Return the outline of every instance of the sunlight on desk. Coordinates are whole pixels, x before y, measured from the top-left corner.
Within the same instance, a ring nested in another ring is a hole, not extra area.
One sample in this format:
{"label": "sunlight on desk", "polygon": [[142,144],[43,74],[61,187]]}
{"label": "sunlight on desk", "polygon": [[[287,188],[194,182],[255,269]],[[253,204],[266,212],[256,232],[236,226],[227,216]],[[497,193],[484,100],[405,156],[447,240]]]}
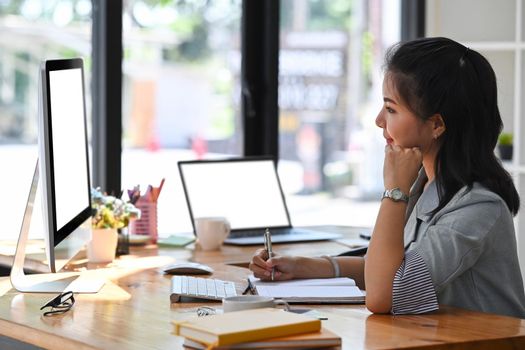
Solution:
{"label": "sunlight on desk", "polygon": [[88,274],[96,274],[111,280],[115,280],[144,270],[158,268],[173,263],[176,259],[166,256],[155,256],[141,257],[134,255],[126,255],[119,258],[110,263],[91,263],[86,259],[78,259],[73,263],[69,265],[72,270]]}
{"label": "sunlight on desk", "polygon": [[20,312],[21,311],[31,310],[32,308],[31,306],[27,307],[26,302],[26,298],[25,300],[24,294],[19,294],[15,296],[14,296],[12,300],[11,301],[11,307],[10,311],[12,316],[14,320],[21,321],[23,321],[23,319]]}
{"label": "sunlight on desk", "polygon": [[[84,294],[81,296],[81,300],[100,301],[123,301],[131,299],[131,294],[113,282],[108,280],[99,292],[94,294]],[[76,297],[80,299],[80,296]]]}
{"label": "sunlight on desk", "polygon": [[128,255],[109,264],[108,267],[89,270],[83,270],[80,275],[84,278],[88,278],[91,276],[94,278],[106,278],[106,283],[98,293],[94,294],[88,294],[82,295],[82,299],[89,300],[103,300],[108,301],[127,300],[131,298],[130,294],[122,288],[116,284],[121,279],[141,272],[145,270],[158,268],[174,262],[173,258],[165,256],[143,257]]}
{"label": "sunlight on desk", "polygon": [[355,248],[359,247],[368,246],[369,243],[370,242],[359,238],[352,238],[348,239],[344,238],[345,239],[339,239],[336,241],[347,246],[350,248]]}
{"label": "sunlight on desk", "polygon": [[9,291],[10,291],[12,287],[11,284],[9,277],[1,277],[0,280],[0,297],[4,295]]}
{"label": "sunlight on desk", "polygon": [[[86,269],[86,267],[75,268],[73,272],[62,272],[54,274],[40,274],[26,275],[34,282],[43,281],[62,280],[68,278],[74,279],[77,278],[87,284],[91,278],[95,280],[105,279],[106,283],[98,293],[94,294],[87,294],[83,296],[84,299],[93,300],[105,300],[109,301],[126,300],[130,299],[131,295],[115,283],[120,279],[141,272],[145,270],[158,268],[172,263],[175,259],[171,257],[163,256],[141,257],[128,255],[111,263],[105,267],[95,268],[99,265],[88,264],[86,259],[80,259],[74,262],[76,266],[87,265],[90,269]],[[0,280],[0,296],[4,295],[12,289],[9,277],[5,277]]]}
{"label": "sunlight on desk", "polygon": [[[26,255],[29,256],[32,254],[45,254],[44,245],[43,240],[28,240],[26,247]],[[14,256],[16,250],[17,244],[17,240],[0,240],[0,255],[10,256]]]}
{"label": "sunlight on desk", "polygon": [[142,257],[135,255],[127,255],[122,257],[119,259],[114,261],[112,265],[113,267],[117,268],[133,270],[141,270],[159,267],[172,263],[175,259],[173,257],[165,256],[160,256]]}

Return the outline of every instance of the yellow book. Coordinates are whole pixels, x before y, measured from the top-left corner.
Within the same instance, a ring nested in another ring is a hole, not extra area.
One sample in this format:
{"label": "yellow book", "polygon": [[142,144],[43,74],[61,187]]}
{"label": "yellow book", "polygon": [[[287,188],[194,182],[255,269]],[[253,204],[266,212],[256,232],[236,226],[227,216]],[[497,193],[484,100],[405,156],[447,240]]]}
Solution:
{"label": "yellow book", "polygon": [[[322,327],[321,331],[295,335],[273,338],[250,342],[246,342],[217,347],[215,350],[244,350],[253,349],[259,350],[290,349],[339,348],[341,347],[342,343],[341,337]],[[203,344],[196,342],[186,338],[183,345],[186,348],[200,350],[204,350],[208,347]]]}
{"label": "yellow book", "polygon": [[173,322],[175,328],[174,333],[176,334],[209,346],[220,346],[297,334],[320,331],[321,327],[321,321],[317,319],[304,315],[287,312],[283,310],[274,308],[265,308],[261,309],[253,309],[201,317],[194,317],[190,319]]}

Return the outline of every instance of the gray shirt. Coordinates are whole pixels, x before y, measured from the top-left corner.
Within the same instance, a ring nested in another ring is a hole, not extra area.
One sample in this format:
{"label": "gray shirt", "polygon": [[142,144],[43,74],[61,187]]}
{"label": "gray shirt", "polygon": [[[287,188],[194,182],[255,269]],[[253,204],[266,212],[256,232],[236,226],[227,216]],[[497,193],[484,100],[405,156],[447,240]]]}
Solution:
{"label": "gray shirt", "polygon": [[470,191],[465,187],[458,191],[445,207],[434,215],[430,213],[437,207],[439,200],[436,186],[433,181],[423,192],[423,187],[426,181],[426,174],[422,170],[411,191],[404,234],[405,251],[419,254],[427,266],[439,303],[479,311],[525,318],[525,298],[522,278],[517,255],[516,239],[512,216],[505,202],[496,194],[476,183]]}

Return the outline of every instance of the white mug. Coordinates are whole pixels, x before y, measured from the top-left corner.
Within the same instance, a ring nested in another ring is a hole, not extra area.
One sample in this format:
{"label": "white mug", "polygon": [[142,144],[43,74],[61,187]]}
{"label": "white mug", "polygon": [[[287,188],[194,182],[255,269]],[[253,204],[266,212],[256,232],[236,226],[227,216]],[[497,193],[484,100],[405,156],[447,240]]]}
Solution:
{"label": "white mug", "polygon": [[242,295],[238,296],[233,296],[227,297],[222,299],[223,311],[224,313],[251,309],[262,308],[272,308],[278,305],[283,305],[285,310],[289,312],[289,306],[287,302],[283,300],[270,297],[255,295]]}
{"label": "white mug", "polygon": [[203,250],[218,250],[230,232],[230,223],[225,217],[201,217],[200,218],[196,218],[194,223],[197,237],[197,242]]}

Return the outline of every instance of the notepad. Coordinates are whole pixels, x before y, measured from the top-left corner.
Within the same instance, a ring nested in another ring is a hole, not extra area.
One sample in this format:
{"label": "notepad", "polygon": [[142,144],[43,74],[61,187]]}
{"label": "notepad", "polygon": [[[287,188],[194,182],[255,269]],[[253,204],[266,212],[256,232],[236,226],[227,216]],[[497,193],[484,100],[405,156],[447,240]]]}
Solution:
{"label": "notepad", "polygon": [[185,236],[175,235],[171,235],[168,237],[160,239],[157,241],[157,245],[161,247],[183,247],[195,241],[195,237]]}
{"label": "notepad", "polygon": [[251,275],[250,280],[255,287],[258,295],[266,296],[283,299],[290,303],[364,303],[365,299],[365,293],[358,288],[354,280],[349,278],[305,279],[287,281],[269,282],[264,282],[252,276]]}

